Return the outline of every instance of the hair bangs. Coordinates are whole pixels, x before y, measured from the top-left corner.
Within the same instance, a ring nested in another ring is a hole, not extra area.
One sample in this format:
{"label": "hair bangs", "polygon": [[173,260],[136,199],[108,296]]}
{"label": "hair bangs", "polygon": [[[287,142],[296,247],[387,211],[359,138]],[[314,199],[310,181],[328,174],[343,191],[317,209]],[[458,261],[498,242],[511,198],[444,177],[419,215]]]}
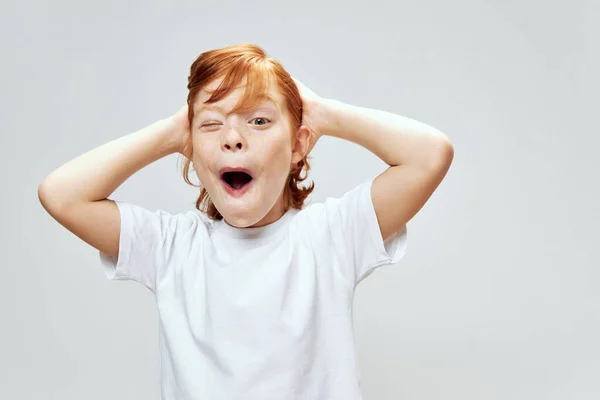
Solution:
{"label": "hair bangs", "polygon": [[272,78],[276,75],[262,62],[256,62],[250,63],[245,60],[239,60],[236,66],[231,67],[224,77],[219,86],[205,102],[208,103],[214,103],[226,97],[234,90],[241,87],[245,87],[245,91],[238,102],[230,112],[246,111],[257,107],[265,101],[277,102],[269,93]]}

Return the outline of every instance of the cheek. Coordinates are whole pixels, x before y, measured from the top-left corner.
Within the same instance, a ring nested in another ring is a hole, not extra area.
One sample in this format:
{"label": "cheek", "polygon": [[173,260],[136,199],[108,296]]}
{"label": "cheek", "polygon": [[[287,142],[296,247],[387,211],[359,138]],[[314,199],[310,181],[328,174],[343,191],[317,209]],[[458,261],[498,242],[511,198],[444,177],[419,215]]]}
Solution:
{"label": "cheek", "polygon": [[291,163],[291,148],[287,140],[282,140],[275,143],[271,143],[267,149],[266,147],[264,153],[265,161],[264,168],[269,181],[279,190],[279,186],[283,184],[289,174]]}
{"label": "cheek", "polygon": [[203,184],[208,183],[208,179],[212,173],[209,166],[215,163],[214,162],[216,152],[213,146],[210,146],[209,143],[200,143],[197,140],[194,144],[194,151],[192,159],[194,169],[196,174]]}
{"label": "cheek", "polygon": [[206,165],[210,164],[209,160],[214,159],[216,154],[220,151],[220,143],[218,139],[215,135],[204,135],[198,134],[194,139],[193,143],[194,159],[199,162]]}
{"label": "cheek", "polygon": [[206,167],[203,163],[195,161],[194,160],[193,165],[194,171],[199,181],[202,186],[206,186],[210,182],[208,178],[209,173],[208,172]]}
{"label": "cheek", "polygon": [[277,158],[277,160],[283,162],[287,159],[291,159],[291,151],[292,147],[288,136],[284,134],[280,134],[271,138],[264,137],[262,145],[265,154],[266,154],[271,158]]}

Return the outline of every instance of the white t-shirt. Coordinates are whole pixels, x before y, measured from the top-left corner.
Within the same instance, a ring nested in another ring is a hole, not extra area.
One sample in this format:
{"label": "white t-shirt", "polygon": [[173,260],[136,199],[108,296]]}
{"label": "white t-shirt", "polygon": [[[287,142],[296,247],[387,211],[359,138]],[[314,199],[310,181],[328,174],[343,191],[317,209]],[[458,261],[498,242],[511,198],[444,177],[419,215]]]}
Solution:
{"label": "white t-shirt", "polygon": [[154,293],[159,315],[159,346],[161,365],[161,396],[166,400],[361,400],[360,376],[354,339],[352,306],[356,284],[379,266],[397,263],[406,252],[407,233],[406,225],[384,242],[381,235],[371,197],[372,178],[338,198],[327,198],[324,202],[308,205],[302,210],[291,209],[273,224],[255,228],[236,228],[222,221],[212,221],[196,209],[173,215],[162,210],[154,212],[130,203],[118,201],[121,218],[120,248],[117,259],[100,252],[103,267],[108,279],[126,279],[140,282]]}

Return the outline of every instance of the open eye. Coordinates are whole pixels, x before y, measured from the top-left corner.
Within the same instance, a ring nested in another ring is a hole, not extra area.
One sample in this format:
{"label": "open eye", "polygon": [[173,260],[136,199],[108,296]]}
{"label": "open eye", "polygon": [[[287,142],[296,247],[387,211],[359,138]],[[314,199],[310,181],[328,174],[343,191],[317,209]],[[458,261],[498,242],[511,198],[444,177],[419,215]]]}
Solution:
{"label": "open eye", "polygon": [[264,122],[262,123],[257,124],[260,126],[265,125],[270,122],[270,120],[266,118],[262,117],[258,117],[253,119],[250,121],[255,121],[260,120]]}

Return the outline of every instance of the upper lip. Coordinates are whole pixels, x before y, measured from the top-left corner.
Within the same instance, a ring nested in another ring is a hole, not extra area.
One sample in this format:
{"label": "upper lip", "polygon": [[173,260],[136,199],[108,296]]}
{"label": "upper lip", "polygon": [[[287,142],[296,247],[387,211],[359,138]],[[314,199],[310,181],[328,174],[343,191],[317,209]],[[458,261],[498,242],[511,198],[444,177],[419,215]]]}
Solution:
{"label": "upper lip", "polygon": [[251,178],[255,178],[254,177],[252,173],[248,168],[242,167],[230,167],[226,166],[228,167],[224,167],[219,170],[219,176],[222,178],[225,173],[230,172],[242,172],[247,173]]}

